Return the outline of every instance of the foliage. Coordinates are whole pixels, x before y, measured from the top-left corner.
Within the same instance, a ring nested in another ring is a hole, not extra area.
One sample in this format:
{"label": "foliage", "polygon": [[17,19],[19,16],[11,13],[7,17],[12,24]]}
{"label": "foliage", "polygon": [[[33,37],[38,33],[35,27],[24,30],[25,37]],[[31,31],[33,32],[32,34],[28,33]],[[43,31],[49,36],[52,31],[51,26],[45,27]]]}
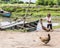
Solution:
{"label": "foliage", "polygon": [[[52,15],[53,16],[60,16],[60,7],[58,8],[52,8],[44,6],[43,6],[39,8],[29,8],[28,11],[27,16],[32,16],[37,17],[46,16],[49,11]],[[27,8],[20,7],[19,5],[15,6],[11,6],[10,4],[10,6],[6,5],[4,6],[1,7],[1,8],[6,11],[12,12],[12,17],[21,17],[25,16],[26,12],[26,10]]]}
{"label": "foliage", "polygon": [[12,3],[10,4],[19,3],[17,4],[25,3],[23,1],[17,0],[0,0],[1,3]]}
{"label": "foliage", "polygon": [[[29,2],[24,2],[27,4],[29,4]],[[30,4],[35,4],[32,2],[30,2]]]}
{"label": "foliage", "polygon": [[60,0],[37,0],[36,3],[38,5],[60,5]]}
{"label": "foliage", "polygon": [[25,3],[22,1],[17,2],[20,4],[21,4]]}
{"label": "foliage", "polygon": [[44,5],[44,0],[37,0],[36,3],[38,5]]}
{"label": "foliage", "polygon": [[12,12],[16,11],[14,10],[16,9],[11,6],[3,6],[2,9],[6,11]]}

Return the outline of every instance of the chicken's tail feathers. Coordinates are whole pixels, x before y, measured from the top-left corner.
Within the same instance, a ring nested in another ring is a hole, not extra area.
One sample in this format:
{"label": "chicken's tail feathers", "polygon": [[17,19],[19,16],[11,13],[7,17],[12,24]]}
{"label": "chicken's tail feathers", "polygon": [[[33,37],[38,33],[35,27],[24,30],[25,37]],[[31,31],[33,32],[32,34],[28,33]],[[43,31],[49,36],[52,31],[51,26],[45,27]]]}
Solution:
{"label": "chicken's tail feathers", "polygon": [[49,33],[48,35],[49,41],[51,37]]}
{"label": "chicken's tail feathers", "polygon": [[50,36],[50,34],[47,35]]}

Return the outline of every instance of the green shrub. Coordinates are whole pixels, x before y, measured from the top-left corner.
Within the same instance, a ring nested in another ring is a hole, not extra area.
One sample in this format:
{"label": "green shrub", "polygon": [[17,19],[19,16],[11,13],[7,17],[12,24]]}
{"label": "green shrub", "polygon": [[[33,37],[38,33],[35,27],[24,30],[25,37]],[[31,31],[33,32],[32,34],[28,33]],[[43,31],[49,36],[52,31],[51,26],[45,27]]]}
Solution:
{"label": "green shrub", "polygon": [[14,7],[9,7],[11,6],[7,7],[9,6],[5,6],[1,8],[6,11],[13,12],[16,10]]}
{"label": "green shrub", "polygon": [[16,12],[21,12],[22,10],[22,8],[18,8],[17,7]]}

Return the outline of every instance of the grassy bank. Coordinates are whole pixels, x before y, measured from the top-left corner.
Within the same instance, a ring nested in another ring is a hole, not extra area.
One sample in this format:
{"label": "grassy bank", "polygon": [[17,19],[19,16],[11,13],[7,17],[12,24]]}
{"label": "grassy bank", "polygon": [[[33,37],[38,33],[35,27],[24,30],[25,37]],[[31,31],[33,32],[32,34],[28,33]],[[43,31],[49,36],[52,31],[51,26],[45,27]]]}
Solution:
{"label": "grassy bank", "polygon": [[0,9],[2,9],[6,11],[12,12],[12,17],[17,17],[15,16],[20,17],[21,17],[25,16],[27,8],[28,10],[28,11],[27,16],[32,16],[37,17],[35,16],[41,17],[42,16],[46,16],[48,12],[50,12],[52,16],[60,16],[60,7],[58,8],[52,8],[44,6],[37,7],[35,4],[31,4],[29,8],[29,10],[28,8],[28,4],[1,4]]}

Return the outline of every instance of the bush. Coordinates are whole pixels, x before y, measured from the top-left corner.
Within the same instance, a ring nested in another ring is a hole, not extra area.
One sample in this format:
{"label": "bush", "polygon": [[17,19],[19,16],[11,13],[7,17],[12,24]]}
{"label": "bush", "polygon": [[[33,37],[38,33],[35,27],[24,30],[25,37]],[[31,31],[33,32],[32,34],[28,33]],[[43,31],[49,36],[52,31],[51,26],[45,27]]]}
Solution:
{"label": "bush", "polygon": [[16,10],[14,7],[9,7],[11,6],[7,7],[9,6],[5,6],[1,8],[6,11],[13,12]]}
{"label": "bush", "polygon": [[22,10],[22,8],[18,8],[17,10],[16,8],[16,12],[21,12]]}
{"label": "bush", "polygon": [[21,4],[25,3],[22,1],[17,2],[20,4]]}
{"label": "bush", "polygon": [[16,1],[15,1],[10,4],[14,4],[18,2]]}
{"label": "bush", "polygon": [[25,12],[25,9],[23,8],[18,8],[17,7],[16,12]]}

